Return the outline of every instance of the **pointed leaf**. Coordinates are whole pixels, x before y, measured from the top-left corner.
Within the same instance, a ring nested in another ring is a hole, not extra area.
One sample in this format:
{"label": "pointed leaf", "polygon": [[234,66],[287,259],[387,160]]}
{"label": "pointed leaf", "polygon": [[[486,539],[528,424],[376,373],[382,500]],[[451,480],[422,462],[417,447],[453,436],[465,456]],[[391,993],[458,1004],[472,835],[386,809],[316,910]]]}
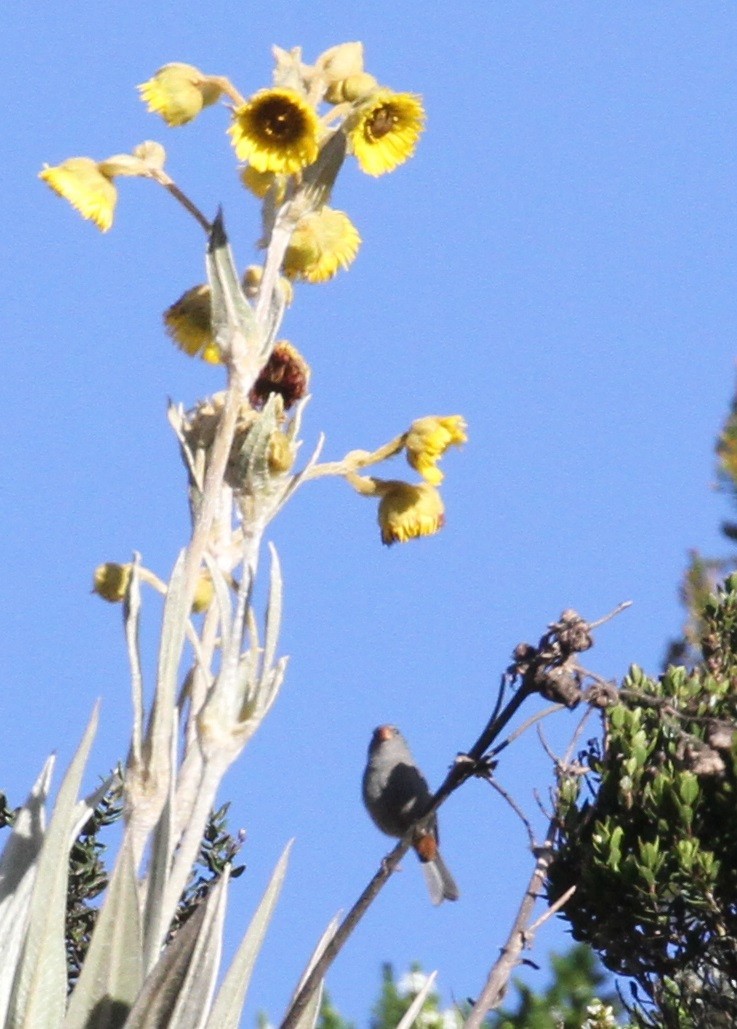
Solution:
{"label": "pointed leaf", "polygon": [[[233,615],[230,589],[222,570],[209,554],[205,553],[204,558],[207,568],[211,576],[220,615],[221,648],[223,652],[227,651],[229,645],[231,624]],[[206,673],[207,669],[202,670]]]}
{"label": "pointed leaf", "polygon": [[45,826],[45,805],[55,758],[49,757],[25,804],[18,813],[10,835],[0,858],[0,1025],[5,1025],[12,988],[25,939],[32,891],[35,880],[35,864],[42,845]]}
{"label": "pointed leaf", "polygon": [[156,697],[147,741],[151,752],[151,763],[154,768],[165,766],[169,759],[170,739],[176,702],[177,675],[185,638],[185,625],[189,616],[184,594],[184,576],[185,552],[181,550],[172,572],[164,606],[157,677]]}
{"label": "pointed leaf", "polygon": [[281,620],[282,608],[282,580],[280,564],[276,548],[270,543],[271,562],[269,595],[266,616],[266,624],[263,666],[264,672],[268,672],[272,667],[275,657]]}
{"label": "pointed leaf", "polygon": [[[332,919],[322,934],[311,956],[304,972],[291,999],[287,1014],[291,1014],[291,1008],[315,965],[334,936],[340,922],[341,914],[339,911]],[[309,998],[302,1012],[294,1025],[296,1029],[313,1029],[318,1018],[325,981],[321,979]]]}
{"label": "pointed leaf", "polygon": [[206,901],[208,911],[202,929],[198,936],[189,967],[189,972],[179,996],[170,1024],[171,1029],[202,1029],[205,1023],[215,988],[222,952],[222,939],[228,892],[230,865],[226,865],[222,876],[211,889]]}
{"label": "pointed leaf", "polygon": [[123,843],[108,888],[105,901],[99,913],[80,976],[73,992],[63,1029],[116,1029],[123,1024],[141,988],[143,977],[142,938],[139,901],[131,841],[127,838]]}
{"label": "pointed leaf", "polygon": [[226,357],[233,353],[235,336],[239,336],[242,341],[249,342],[258,338],[259,332],[254,313],[243,292],[225,230],[221,210],[213,223],[207,250],[206,263],[208,278],[211,288],[211,322],[213,338]]}
{"label": "pointed leaf", "polygon": [[30,905],[29,923],[21,963],[11,999],[8,1023],[13,1029],[58,1026],[63,1023],[66,1004],[67,978],[65,944],[65,923],[70,837],[81,780],[97,726],[99,708],[97,704],[83,738],[60,788],[53,813],[38,860],[37,874]]}
{"label": "pointed leaf", "polygon": [[[174,815],[174,795],[175,783],[173,775],[170,779],[170,791],[162,812],[153,834],[148,872],[145,882],[146,886],[143,922],[143,940],[144,976],[148,973],[158,961],[163,940],[172,918],[165,908],[164,900],[168,887],[172,855],[175,848],[174,840],[175,836],[173,821]],[[172,768],[176,761],[172,756]]]}
{"label": "pointed leaf", "polygon": [[7,897],[12,896],[19,882],[34,863],[43,843],[45,815],[45,806],[55,760],[52,755],[46,762],[25,803],[18,813],[6,844],[0,857],[0,917],[2,917],[2,906]]}
{"label": "pointed leaf", "polygon": [[220,958],[222,924],[226,897],[226,875],[212,889],[206,900],[200,904],[164,950],[157,964],[147,978],[125,1025],[125,1029],[193,1029],[204,1024]]}
{"label": "pointed leaf", "polygon": [[396,1029],[409,1029],[417,1018],[420,1013],[426,999],[433,987],[438,973],[435,971],[428,976],[426,981],[420,991],[416,995],[407,1011],[397,1025]]}
{"label": "pointed leaf", "polygon": [[314,1029],[318,1019],[321,1005],[324,988],[324,980],[320,980],[319,984],[308,1002],[299,1018],[295,1024],[295,1029]]}
{"label": "pointed leaf", "polygon": [[140,760],[144,726],[143,677],[140,655],[139,634],[141,603],[140,574],[140,554],[134,553],[130,580],[123,607],[125,635],[131,672],[131,691],[133,711],[133,726],[131,747],[134,760]]}
{"label": "pointed leaf", "polygon": [[220,988],[206,1025],[206,1029],[238,1029],[245,1000],[256,960],[260,952],[267,929],[278,900],[286,874],[288,861],[293,844],[292,839],[287,845],[276,866],[258,907]]}

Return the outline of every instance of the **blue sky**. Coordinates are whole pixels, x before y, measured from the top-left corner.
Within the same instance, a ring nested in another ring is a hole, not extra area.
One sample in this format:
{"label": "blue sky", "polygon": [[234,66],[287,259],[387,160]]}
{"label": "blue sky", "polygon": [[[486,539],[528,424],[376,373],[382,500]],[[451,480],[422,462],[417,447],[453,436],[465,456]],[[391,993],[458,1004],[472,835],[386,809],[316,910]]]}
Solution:
{"label": "blue sky", "polygon": [[[336,910],[350,906],[388,848],[360,807],[359,784],[370,733],[379,722],[399,724],[433,784],[485,723],[514,644],[537,636],[567,606],[593,619],[628,598],[632,609],[600,631],[588,664],[602,675],[620,677],[632,661],[654,672],[681,620],[676,588],[690,547],[722,554],[718,525],[730,510],[714,489],[713,442],[732,395],[737,325],[736,86],[737,9],[733,4],[464,2],[448,4],[298,2],[179,4],[134,1],[105,7],[81,1],[73,5],[7,6],[0,17],[6,56],[2,212],[5,322],[3,538],[4,722],[0,784],[18,802],[51,749],[67,762],[97,697],[104,701],[93,765],[100,775],[125,754],[129,722],[128,681],[119,612],[88,594],[93,567],[140,550],[147,565],[165,576],[187,536],[184,473],[164,413],[168,396],[187,404],[221,387],[221,372],[180,356],[161,332],[161,311],[204,275],[201,231],[164,193],[141,181],[123,182],[115,226],[104,237],[37,181],[39,167],[79,153],[101,158],[152,137],[167,145],[169,171],[207,213],[221,203],[239,264],[253,260],[259,211],[238,184],[222,111],[176,131],[146,113],[133,88],[164,63],[179,59],[231,77],[246,95],[271,79],[270,47],[302,45],[308,61],[337,41],[363,40],[369,69],[387,86],[424,94],[429,123],[414,161],[376,181],[347,166],[333,199],[356,223],[365,241],[353,269],[326,286],[301,287],[283,328],[313,364],[312,399],[304,424],[305,451],[325,431],[327,458],[386,441],[420,415],[462,413],[469,423],[470,443],[444,460],[447,527],[441,536],[386,550],[379,545],[374,506],[339,482],[318,482],[303,490],[270,528],[287,580],[282,650],[292,655],[282,697],[224,785],[234,828],[246,827],[246,874],[233,886],[228,940],[236,941],[287,838],[297,836],[290,874],[247,1008],[279,1017],[312,945]],[[362,1025],[378,987],[380,962],[438,968],[444,999],[475,995],[502,942],[532,865],[523,829],[488,786],[472,782],[441,811],[444,852],[462,890],[461,902],[432,909],[413,861],[388,885],[330,974],[329,989],[342,1012]],[[547,790],[549,766],[533,733],[505,753],[498,777],[540,825],[532,789]],[[563,749],[577,717],[566,713],[545,731]],[[547,926],[532,957],[567,943],[561,928]],[[145,636],[154,642],[158,607],[151,603]]]}

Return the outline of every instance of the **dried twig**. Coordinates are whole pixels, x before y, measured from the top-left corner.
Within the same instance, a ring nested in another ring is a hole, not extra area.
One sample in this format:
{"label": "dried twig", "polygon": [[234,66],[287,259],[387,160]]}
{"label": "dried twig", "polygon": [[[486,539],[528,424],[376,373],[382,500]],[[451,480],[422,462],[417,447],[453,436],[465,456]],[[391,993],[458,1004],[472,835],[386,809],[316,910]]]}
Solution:
{"label": "dried twig", "polygon": [[543,847],[538,850],[538,855],[533,871],[506,942],[502,949],[500,956],[492,968],[483,989],[464,1024],[464,1029],[480,1029],[487,1014],[501,1003],[510,978],[519,961],[521,952],[529,944],[531,927],[530,920],[533,909],[543,890],[548,867],[551,859],[552,845],[557,829],[557,822],[551,820]]}

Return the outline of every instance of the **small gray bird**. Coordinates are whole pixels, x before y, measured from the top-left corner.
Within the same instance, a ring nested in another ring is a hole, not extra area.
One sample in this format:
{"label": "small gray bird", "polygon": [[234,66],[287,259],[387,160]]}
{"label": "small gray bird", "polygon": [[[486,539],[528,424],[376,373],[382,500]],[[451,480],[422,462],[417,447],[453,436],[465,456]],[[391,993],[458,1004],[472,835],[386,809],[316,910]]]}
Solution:
{"label": "small gray bird", "polygon": [[[393,837],[403,837],[428,807],[431,797],[427,782],[419,770],[403,737],[395,726],[383,725],[374,730],[368,751],[368,759],[362,782],[363,800],[370,816],[380,830]],[[445,899],[458,900],[459,891],[451,874],[442,859],[438,846],[437,818],[433,817],[430,822],[414,833],[412,843],[421,863],[432,902],[437,905]]]}

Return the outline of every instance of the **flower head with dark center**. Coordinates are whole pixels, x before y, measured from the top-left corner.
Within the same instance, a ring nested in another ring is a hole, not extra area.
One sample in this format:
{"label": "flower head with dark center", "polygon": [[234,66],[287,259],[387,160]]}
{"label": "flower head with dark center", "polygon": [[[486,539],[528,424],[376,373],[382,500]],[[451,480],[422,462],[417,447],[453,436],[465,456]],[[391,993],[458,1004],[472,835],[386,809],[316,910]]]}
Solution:
{"label": "flower head with dark center", "polygon": [[319,119],[313,107],[296,91],[288,88],[273,88],[259,91],[246,102],[233,110],[233,123],[228,130],[238,158],[247,161],[258,172],[294,173],[315,162],[318,152]]}

